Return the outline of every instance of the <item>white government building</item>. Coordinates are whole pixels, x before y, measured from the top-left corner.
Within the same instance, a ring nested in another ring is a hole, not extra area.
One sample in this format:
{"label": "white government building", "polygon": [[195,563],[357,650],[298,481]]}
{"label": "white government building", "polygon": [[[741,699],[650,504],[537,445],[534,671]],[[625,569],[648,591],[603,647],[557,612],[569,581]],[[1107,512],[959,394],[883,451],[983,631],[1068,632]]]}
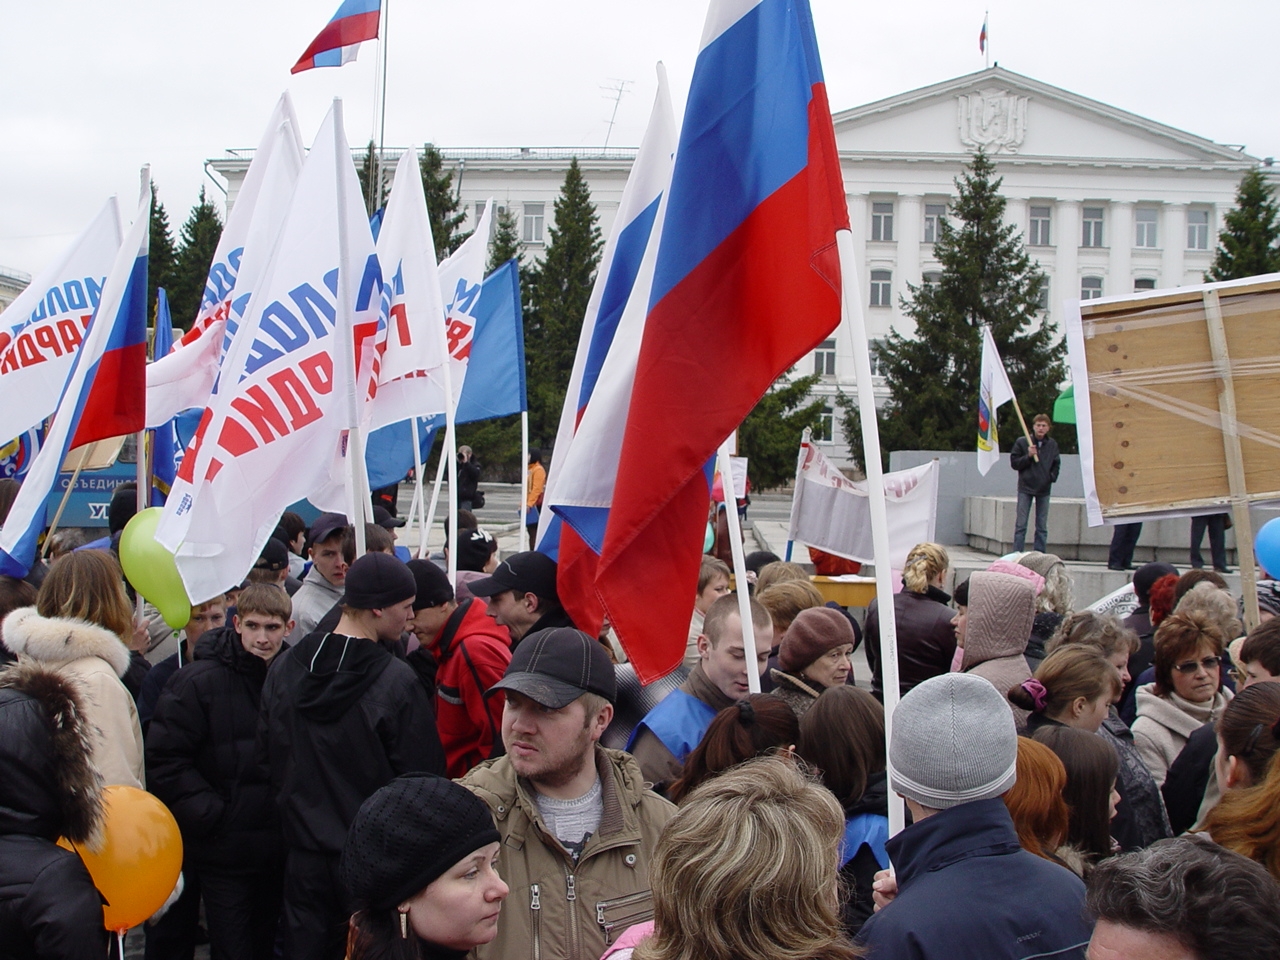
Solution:
{"label": "white government building", "polygon": [[[1210,264],[1224,214],[1231,209],[1242,174],[1261,165],[1270,175],[1272,161],[1250,157],[1241,146],[1223,145],[1006,70],[998,66],[833,114],[870,336],[881,339],[892,329],[909,335],[913,325],[901,310],[899,297],[941,270],[932,250],[938,223],[955,191],[954,181],[973,152],[982,147],[995,159],[1010,222],[1023,232],[1031,254],[1050,277],[1046,322],[1058,324],[1064,300],[1199,283]],[[634,149],[531,148],[440,148],[454,171],[471,226],[488,198],[518,214],[527,258],[540,257],[556,199],[571,158],[578,157],[607,236],[635,153]],[[814,394],[826,400],[824,440],[839,463],[847,457],[834,400],[837,390],[853,394],[851,338],[843,329],[797,366],[796,372],[822,375]],[[233,203],[253,150],[230,150],[207,165],[225,179],[228,207]]]}

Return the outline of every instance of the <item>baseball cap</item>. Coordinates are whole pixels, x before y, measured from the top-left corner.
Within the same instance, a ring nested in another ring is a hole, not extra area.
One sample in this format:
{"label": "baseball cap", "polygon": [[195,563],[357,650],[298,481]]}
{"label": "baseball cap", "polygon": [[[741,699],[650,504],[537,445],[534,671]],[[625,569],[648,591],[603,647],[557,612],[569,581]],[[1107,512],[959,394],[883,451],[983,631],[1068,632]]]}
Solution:
{"label": "baseball cap", "polygon": [[288,550],[284,543],[274,537],[268,539],[258,559],[254,565],[254,569],[273,571],[280,571],[289,565]]}
{"label": "baseball cap", "polygon": [[406,524],[405,518],[397,517],[393,516],[386,508],[380,505],[374,505],[372,510],[374,523],[389,530],[402,527]]}
{"label": "baseball cap", "polygon": [[586,693],[598,694],[612,703],[617,699],[617,688],[613,664],[603,645],[582,631],[567,627],[558,627],[538,631],[524,638],[517,646],[502,679],[490,688],[515,691],[548,708],[558,709],[567,705]]}
{"label": "baseball cap", "polygon": [[537,551],[526,551],[515,555],[501,562],[491,575],[470,584],[470,590],[473,596],[486,598],[508,591],[515,591],[520,594],[529,593],[545,598],[558,600],[556,589],[557,563],[548,556]]}
{"label": "baseball cap", "polygon": [[402,561],[392,555],[381,553],[369,553],[354,561],[347,571],[341,603],[352,608],[366,610],[387,608],[417,595],[417,583],[414,575]]}
{"label": "baseball cap", "polygon": [[323,513],[312,522],[308,534],[308,544],[312,545],[323,542],[329,538],[336,532],[348,526],[348,521],[345,515],[337,513]]}

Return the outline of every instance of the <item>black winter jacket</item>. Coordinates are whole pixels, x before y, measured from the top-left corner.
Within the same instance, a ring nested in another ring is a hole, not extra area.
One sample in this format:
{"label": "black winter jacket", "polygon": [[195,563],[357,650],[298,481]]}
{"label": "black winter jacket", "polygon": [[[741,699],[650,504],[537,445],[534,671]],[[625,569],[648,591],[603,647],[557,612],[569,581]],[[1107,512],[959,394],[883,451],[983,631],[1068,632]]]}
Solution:
{"label": "black winter jacket", "polygon": [[1160,789],[1164,799],[1173,836],[1177,836],[1191,829],[1195,825],[1213,770],[1217,747],[1215,724],[1207,723],[1192,733],[1167,772],[1166,778]]}
{"label": "black winter jacket", "polygon": [[1019,473],[1017,492],[1037,495],[1050,493],[1051,485],[1058,480],[1061,460],[1057,444],[1049,435],[1037,442],[1038,460],[1032,458],[1028,451],[1028,439],[1024,436],[1016,439],[1011,450],[1010,459],[1011,467]]}
{"label": "black winter jacket", "polygon": [[895,866],[899,891],[896,899],[865,922],[858,940],[869,947],[868,960],[884,957],[896,960],[1024,960],[1030,958],[1084,960],[1092,926],[1085,914],[1083,882],[1069,870],[1022,850],[1004,800],[996,798],[961,804],[917,822],[889,840],[886,848]]}
{"label": "black winter jacket", "polygon": [[[955,629],[952,622],[957,612],[947,605],[951,599],[950,595],[931,585],[925,594],[917,594],[905,589],[894,596],[900,689],[902,696],[926,679],[949,672],[956,649]],[[872,692],[881,700],[883,694],[878,601],[873,599],[868,608],[864,630],[866,641],[865,652],[873,673]]]}
{"label": "black winter jacket", "polygon": [[267,777],[254,760],[261,694],[269,664],[245,650],[235,629],[229,625],[202,634],[196,650],[196,659],[174,673],[158,699],[145,742],[149,789],[168,806],[180,825],[186,856],[196,863],[219,867],[255,867],[281,859],[280,826]]}
{"label": "black winter jacket", "polygon": [[[83,841],[102,815],[98,802],[101,784],[89,761],[88,729],[78,706],[78,694],[67,680],[30,663],[9,667],[0,674],[0,960],[99,960],[106,955],[107,938],[103,926],[102,900],[79,855],[57,846],[54,840],[67,833]],[[62,725],[55,729],[51,717],[59,717]]]}
{"label": "black winter jacket", "polygon": [[[874,905],[872,885],[876,874],[881,868],[869,846],[864,844],[840,870],[840,875],[844,883],[842,887],[842,922],[846,933],[851,937],[856,936],[862,926],[874,911]],[[866,813],[887,817],[887,777],[885,771],[870,775],[864,796],[855,803],[844,808],[845,820]]]}
{"label": "black winter jacket", "polygon": [[258,739],[258,760],[266,765],[279,812],[286,846],[331,855],[340,855],[349,826],[363,801],[397,776],[414,771],[445,775],[446,765],[430,699],[413,669],[374,641],[318,632],[309,635],[271,665],[262,692]]}

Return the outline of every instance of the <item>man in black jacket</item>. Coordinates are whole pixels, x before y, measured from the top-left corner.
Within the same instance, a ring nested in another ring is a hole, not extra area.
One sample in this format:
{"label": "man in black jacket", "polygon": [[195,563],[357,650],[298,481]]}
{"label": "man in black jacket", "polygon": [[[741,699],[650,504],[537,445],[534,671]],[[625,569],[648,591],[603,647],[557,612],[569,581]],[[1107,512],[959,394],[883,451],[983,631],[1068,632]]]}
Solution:
{"label": "man in black jacket", "polygon": [[198,642],[194,661],[177,670],[161,692],[147,735],[148,786],[173,812],[182,833],[188,884],[197,876],[205,905],[212,960],[268,960],[272,956],[280,910],[284,855],[279,822],[266,774],[254,761],[261,693],[268,669],[293,626],[289,596],[278,585],[253,584],[241,593],[233,623],[205,633]]}
{"label": "man in black jacket", "polygon": [[343,956],[349,905],[337,872],[347,830],[364,800],[399,775],[412,772],[445,773],[445,762],[428,693],[411,667],[388,651],[379,641],[398,641],[412,615],[417,586],[413,575],[401,561],[387,554],[371,553],[357,559],[346,574],[342,616],[333,632],[313,632],[272,665],[263,688],[258,740],[280,814],[286,854],[284,893],[284,960],[337,960]]}
{"label": "man in black jacket", "polygon": [[1034,544],[1034,551],[1047,552],[1047,528],[1051,485],[1059,478],[1060,456],[1056,442],[1048,436],[1051,426],[1050,418],[1044,413],[1035,416],[1033,423],[1034,442],[1029,442],[1027,437],[1018,437],[1010,453],[1012,468],[1019,473],[1017,492],[1018,496],[1013,548],[1016,553],[1025,550],[1025,537],[1032,500],[1036,505]]}

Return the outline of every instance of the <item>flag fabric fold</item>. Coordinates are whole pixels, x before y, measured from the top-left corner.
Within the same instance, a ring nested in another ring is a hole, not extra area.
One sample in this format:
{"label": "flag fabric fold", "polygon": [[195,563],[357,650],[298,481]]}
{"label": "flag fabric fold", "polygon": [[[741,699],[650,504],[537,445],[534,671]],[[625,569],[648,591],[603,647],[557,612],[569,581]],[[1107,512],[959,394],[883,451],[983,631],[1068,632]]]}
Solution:
{"label": "flag fabric fold", "polygon": [[664,67],[658,65],[658,89],[648,126],[624,191],[588,304],[558,430],[539,529],[539,548],[556,555],[560,598],[576,624],[590,632],[598,632],[604,615],[594,584],[617,477],[619,459],[653,276],[664,209],[662,202],[670,186],[677,133]]}
{"label": "flag fabric fold", "polygon": [[147,276],[151,191],[149,169],[144,167],[142,191],[135,220],[118,249],[59,400],[52,424],[0,531],[0,574],[23,578],[34,563],[38,539],[44,527],[46,499],[54,487],[61,466],[69,450],[94,441],[140,431],[144,421],[147,317]]}
{"label": "flag fabric fold", "polygon": [[147,427],[157,427],[168,422],[182,410],[206,407],[221,365],[241,316],[273,250],[301,169],[303,153],[298,124],[290,95],[286,92],[279,98],[224,226],[209,270],[199,311],[187,333],[180,339],[176,349],[147,368]]}
{"label": "flag fabric fold", "polygon": [[292,74],[319,67],[334,67],[341,66],[356,59],[361,42],[377,38],[379,34],[381,0],[344,0],[333,17],[309,45],[297,62],[291,69]]}
{"label": "flag fabric fold", "polygon": [[[176,458],[180,449],[177,444],[175,420],[171,420],[151,430],[151,487],[149,504],[153,506],[162,506],[172,486],[176,473]],[[157,288],[157,307],[152,349],[153,362],[167,355],[173,347],[172,321],[166,288]]]}
{"label": "flag fabric fold", "polygon": [[1014,399],[1014,393],[989,327],[984,324],[980,374],[980,390],[978,404],[977,460],[979,472],[984,476],[1001,457],[997,426],[997,413],[999,406]]}
{"label": "flag fabric fold", "polygon": [[644,683],[676,667],[683,655],[694,597],[710,493],[706,464],[776,378],[833,331],[840,321],[840,275],[835,233],[849,226],[843,183],[809,5],[803,0],[712,0],[694,73],[677,153],[619,463],[618,477],[596,578],[597,595]]}
{"label": "flag fabric fold", "polygon": [[334,104],[304,162],[275,248],[254,290],[222,366],[219,385],[185,454],[155,538],[172,551],[191,600],[200,602],[242,581],[288,505],[306,497],[322,509],[343,509],[348,431],[362,410],[356,382],[355,330],[376,324],[382,301],[382,279],[338,102]]}
{"label": "flag fabric fold", "polygon": [[[869,488],[866,481],[852,481],[845,477],[811,441],[801,444],[789,525],[788,538],[848,559],[868,563],[876,562],[871,529]],[[883,475],[889,531],[890,563],[894,569],[903,569],[908,552],[918,543],[933,541],[935,537],[939,466],[937,460],[920,466]]]}
{"label": "flag fabric fold", "polygon": [[0,318],[0,409],[5,412],[5,439],[18,436],[38,426],[56,410],[91,317],[98,306],[103,286],[121,245],[122,233],[116,198],[111,197],[82,234],[13,301]]}

